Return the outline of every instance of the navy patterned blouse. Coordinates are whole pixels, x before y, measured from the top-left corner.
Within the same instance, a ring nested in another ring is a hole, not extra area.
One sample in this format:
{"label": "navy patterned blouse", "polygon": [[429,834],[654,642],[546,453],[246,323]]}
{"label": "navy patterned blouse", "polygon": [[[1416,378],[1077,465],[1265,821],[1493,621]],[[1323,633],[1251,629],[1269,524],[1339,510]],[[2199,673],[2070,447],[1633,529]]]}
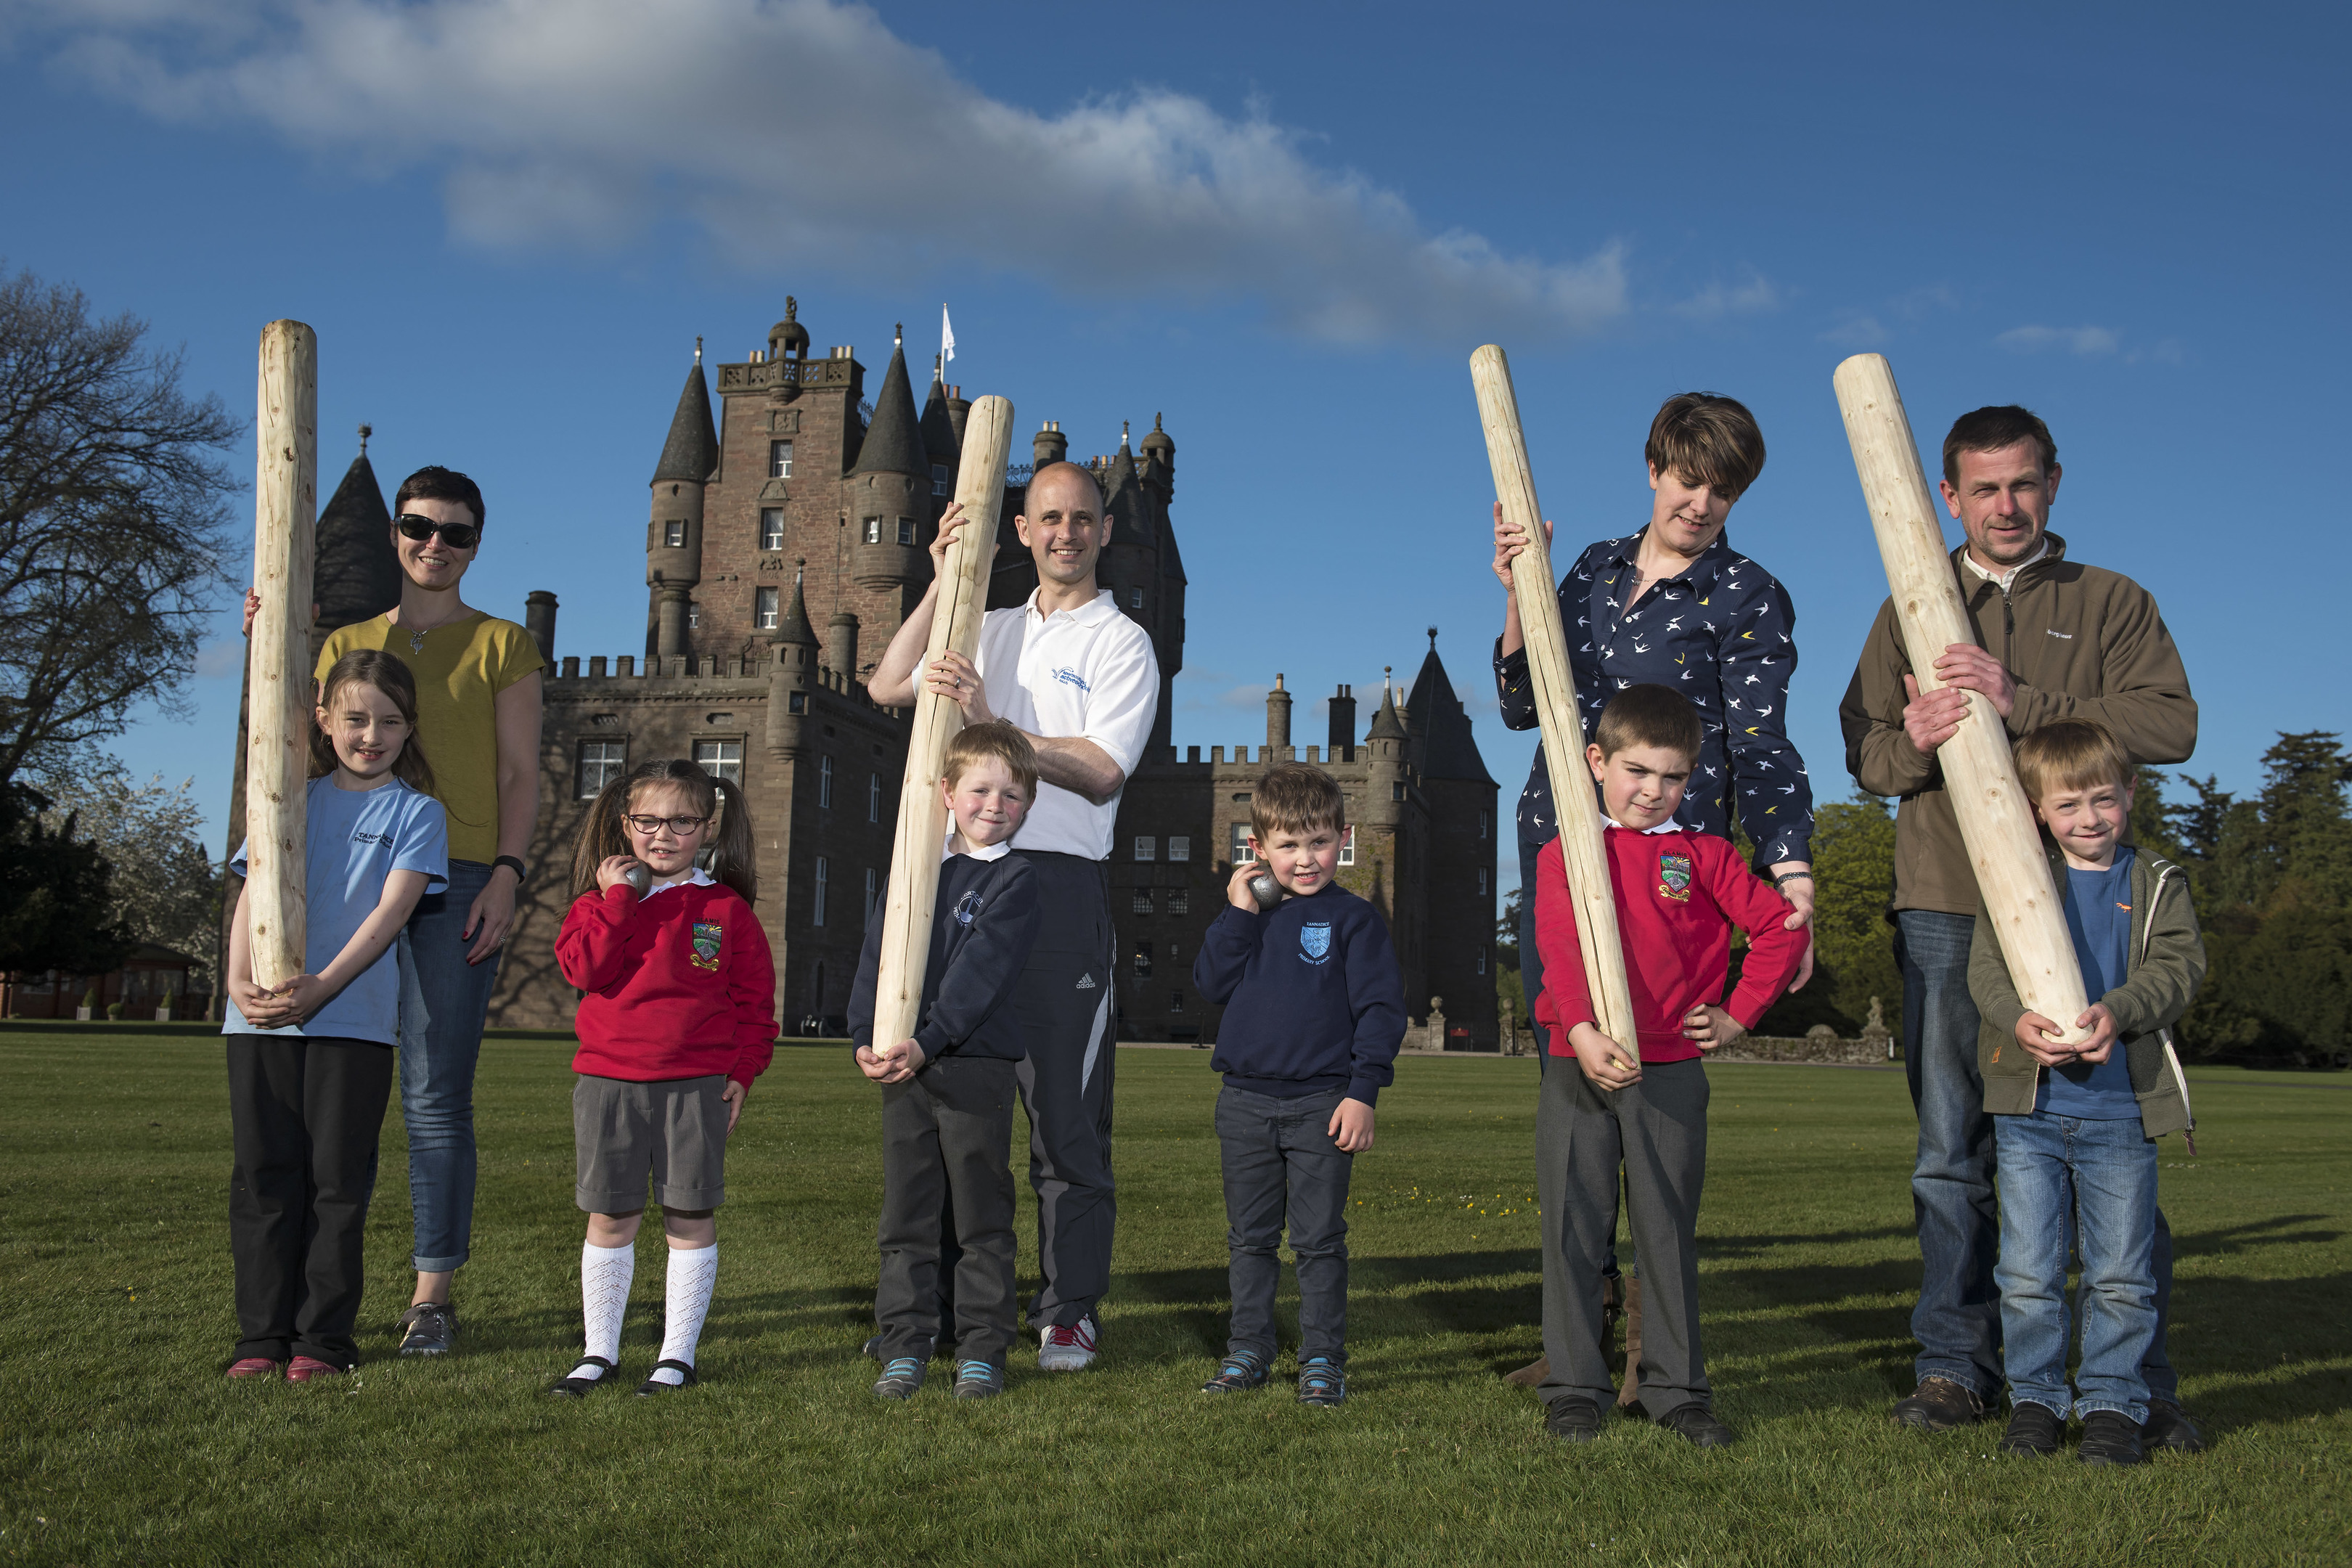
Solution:
{"label": "navy patterned blouse", "polygon": [[[1785,731],[1787,690],[1797,660],[1791,602],[1781,584],[1720,537],[1678,574],[1648,585],[1636,603],[1622,605],[1617,584],[1630,580],[1644,531],[1632,536],[1601,542],[1588,548],[1560,582],[1558,596],[1584,725],[1589,736],[1611,695],[1631,685],[1652,682],[1673,686],[1691,700],[1701,715],[1704,740],[1697,769],[1676,820],[1709,834],[1728,837],[1733,796],[1740,821],[1758,847],[1756,867],[1811,858],[1812,798],[1805,767]],[[1524,649],[1502,656],[1498,638],[1495,666],[1501,716],[1510,730],[1534,729],[1538,721]],[[1518,810],[1518,831],[1524,842],[1541,844],[1558,835],[1545,755],[1539,747]]]}

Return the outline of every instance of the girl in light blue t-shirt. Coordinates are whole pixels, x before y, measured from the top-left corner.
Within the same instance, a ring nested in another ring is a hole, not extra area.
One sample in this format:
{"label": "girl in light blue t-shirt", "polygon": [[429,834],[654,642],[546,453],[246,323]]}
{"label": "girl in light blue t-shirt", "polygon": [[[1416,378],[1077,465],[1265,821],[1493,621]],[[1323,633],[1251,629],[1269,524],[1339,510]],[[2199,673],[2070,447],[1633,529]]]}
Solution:
{"label": "girl in light blue t-shirt", "polygon": [[[310,738],[311,776],[306,797],[304,973],[256,982],[243,892],[232,927],[225,985],[231,1004],[226,1027],[235,1155],[229,1199],[240,1338],[227,1376],[266,1380],[284,1366],[289,1383],[346,1372],[357,1362],[353,1334],[363,1281],[362,1243],[397,1038],[398,974],[391,946],[421,897],[447,881],[446,820],[415,736],[416,689],[407,667],[388,652],[363,649],[342,658],[328,671]],[[240,847],[230,867],[244,875],[247,850]]]}

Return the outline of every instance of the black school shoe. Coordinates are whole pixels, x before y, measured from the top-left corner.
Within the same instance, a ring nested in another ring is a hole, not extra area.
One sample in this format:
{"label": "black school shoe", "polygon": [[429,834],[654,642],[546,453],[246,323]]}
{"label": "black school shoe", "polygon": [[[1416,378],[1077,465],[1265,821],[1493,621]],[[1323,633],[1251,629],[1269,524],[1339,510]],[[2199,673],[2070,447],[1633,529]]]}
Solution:
{"label": "black school shoe", "polygon": [[2132,1466],[2147,1462],[2147,1455],[2141,1444],[2140,1426],[2121,1412],[2094,1410],[2084,1421],[2084,1433],[2077,1457],[2086,1466]]}
{"label": "black school shoe", "polygon": [[2206,1446],[2199,1428],[2181,1406],[2169,1401],[2151,1399],[2148,1405],[2149,1415],[2140,1433],[2143,1449],[2150,1454],[2160,1448],[2186,1454],[2201,1453]]}
{"label": "black school shoe", "polygon": [[641,1397],[654,1397],[665,1395],[693,1386],[699,1381],[693,1365],[671,1358],[656,1362],[655,1371],[674,1370],[681,1374],[681,1381],[674,1384],[650,1375],[635,1392]]}
{"label": "black school shoe", "polygon": [[2047,1407],[2029,1401],[2015,1404],[1999,1448],[2004,1454],[2042,1458],[2055,1456],[2063,1446],[2066,1426],[2063,1416]]}
{"label": "black school shoe", "polygon": [[1696,1447],[1706,1448],[1729,1447],[1737,1441],[1737,1434],[1716,1418],[1706,1406],[1696,1401],[1680,1405],[1654,1419],[1656,1425],[1676,1433]]}
{"label": "black school shoe", "polygon": [[1913,1394],[1895,1403],[1890,1414],[1898,1425],[1927,1431],[1944,1431],[1981,1421],[1988,1414],[1983,1399],[1963,1384],[1946,1378],[1932,1376],[1921,1379]]}
{"label": "black school shoe", "polygon": [[1590,1398],[1574,1394],[1563,1394],[1552,1400],[1547,1408],[1545,1429],[1549,1436],[1570,1444],[1587,1444],[1596,1441],[1601,1435],[1601,1413],[1599,1405]]}
{"label": "black school shoe", "polygon": [[568,1374],[552,1384],[548,1391],[551,1395],[570,1398],[582,1398],[605,1383],[613,1381],[615,1369],[614,1363],[598,1356],[586,1355],[574,1359],[572,1366],[591,1365],[603,1369],[597,1377],[584,1378]]}

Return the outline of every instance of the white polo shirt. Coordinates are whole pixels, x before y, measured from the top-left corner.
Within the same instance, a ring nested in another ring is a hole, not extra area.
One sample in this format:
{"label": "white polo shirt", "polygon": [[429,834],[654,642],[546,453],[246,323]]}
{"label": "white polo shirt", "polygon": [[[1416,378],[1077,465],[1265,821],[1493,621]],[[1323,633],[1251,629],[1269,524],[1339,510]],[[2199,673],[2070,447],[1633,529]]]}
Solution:
{"label": "white polo shirt", "polygon": [[[1101,748],[1123,773],[1131,774],[1143,755],[1156,716],[1160,678],[1150,634],[1117,608],[1113,594],[1106,589],[1081,608],[1039,615],[1035,592],[1022,608],[989,611],[984,616],[974,658],[989,710],[1034,736],[1084,739]],[[1119,795],[1097,805],[1068,789],[1040,780],[1038,797],[1011,845],[1019,849],[1059,852],[1103,861],[1111,852]]]}

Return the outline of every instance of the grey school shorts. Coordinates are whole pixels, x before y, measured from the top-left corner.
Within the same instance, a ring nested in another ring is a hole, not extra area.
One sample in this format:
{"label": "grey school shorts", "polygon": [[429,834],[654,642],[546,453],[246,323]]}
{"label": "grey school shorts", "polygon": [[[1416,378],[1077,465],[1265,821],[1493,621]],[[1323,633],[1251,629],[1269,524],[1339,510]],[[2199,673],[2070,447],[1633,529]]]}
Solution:
{"label": "grey school shorts", "polygon": [[573,1098],[577,1169],[576,1204],[584,1212],[608,1214],[632,1213],[646,1206],[649,1176],[652,1198],[667,1208],[700,1210],[717,1207],[724,1199],[723,1169],[729,1109],[720,1097],[728,1079],[722,1075],[642,1083],[583,1074],[576,1080]]}

